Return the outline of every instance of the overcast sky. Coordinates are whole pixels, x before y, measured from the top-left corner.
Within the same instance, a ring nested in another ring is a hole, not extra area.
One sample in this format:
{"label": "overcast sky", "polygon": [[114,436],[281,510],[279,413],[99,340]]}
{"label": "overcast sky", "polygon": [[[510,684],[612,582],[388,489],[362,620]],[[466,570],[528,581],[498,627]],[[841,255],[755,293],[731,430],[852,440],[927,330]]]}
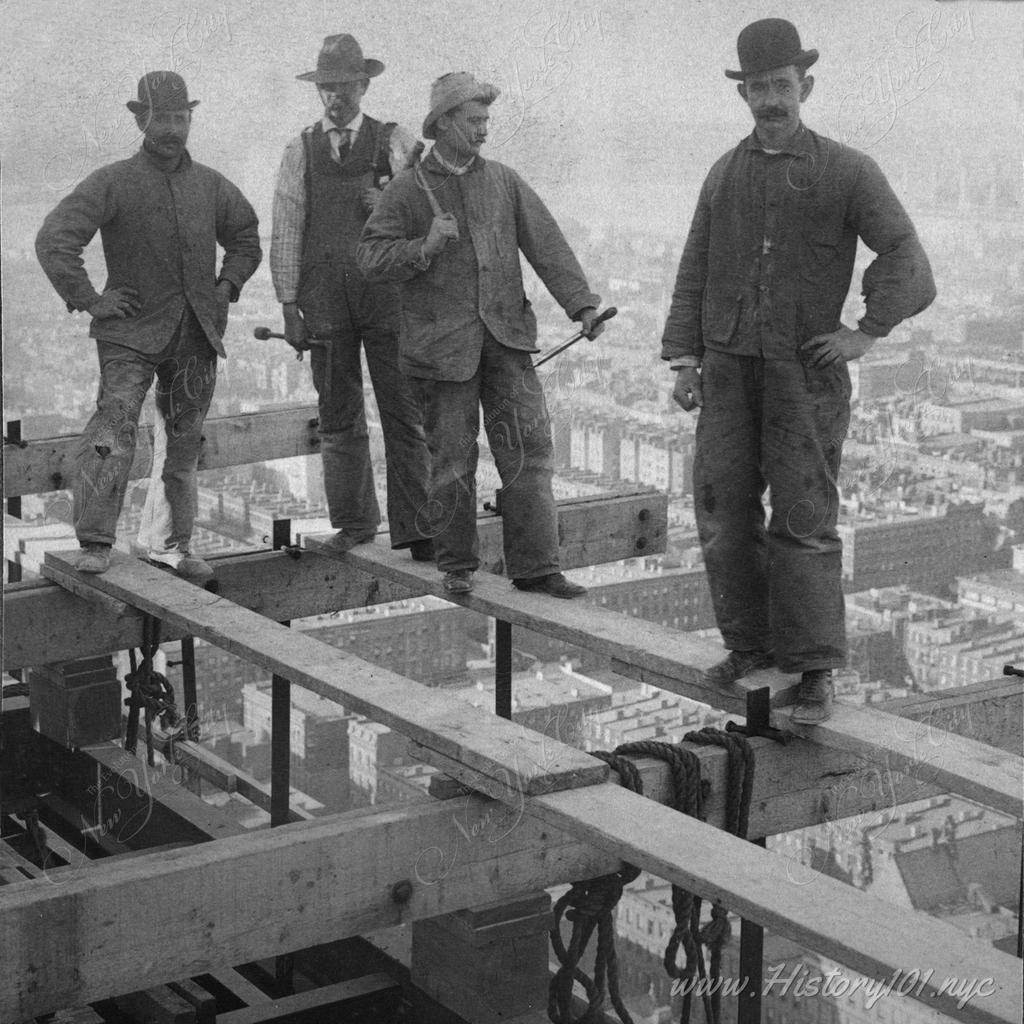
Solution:
{"label": "overcast sky", "polygon": [[[1024,3],[989,0],[794,0],[790,3],[724,0],[569,0],[523,5],[485,0],[379,0],[361,5],[332,5],[323,0],[215,0],[211,2],[96,0],[21,2],[3,4],[2,135],[5,203],[54,202],[92,168],[130,154],[139,142],[124,101],[134,97],[138,78],[146,69],[179,69],[193,97],[199,100],[189,147],[197,159],[230,173],[250,196],[267,228],[273,180],[285,141],[319,112],[315,88],[294,76],[313,67],[323,35],[348,30],[387,68],[367,93],[363,110],[420,131],[432,79],[448,70],[469,69],[501,86],[486,154],[515,166],[559,212],[586,223],[599,218],[685,231],[694,195],[710,161],[750,131],[750,116],[723,69],[736,67],[735,38],[745,23],[763,16],[786,16],[796,23],[805,47],[819,49],[815,89],[804,109],[805,123],[864,150],[913,144],[914,131],[937,128],[952,150],[998,141],[1019,159],[1024,28]],[[945,148],[920,153],[921,161],[949,160]]]}

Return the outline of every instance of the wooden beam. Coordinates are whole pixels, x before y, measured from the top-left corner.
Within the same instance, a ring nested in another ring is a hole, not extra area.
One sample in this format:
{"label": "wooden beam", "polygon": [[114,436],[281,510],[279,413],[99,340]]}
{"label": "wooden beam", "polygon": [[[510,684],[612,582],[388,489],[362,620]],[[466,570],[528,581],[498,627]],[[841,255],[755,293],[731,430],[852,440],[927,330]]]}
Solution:
{"label": "wooden beam", "polygon": [[891,714],[924,722],[933,727],[1015,753],[1024,748],[1024,687],[1017,678],[995,680],[886,702],[879,709]]}
{"label": "wooden beam", "polygon": [[[280,622],[336,611],[420,596],[424,591],[385,580],[340,561],[305,550],[297,560],[282,552],[266,551],[212,559],[221,597]],[[110,598],[86,601],[44,581],[33,581],[5,587],[3,598],[4,625],[3,666],[6,671],[138,647],[142,639],[141,614]],[[560,557],[567,568],[627,558],[638,553],[664,550],[667,498],[654,492],[617,497],[559,503]],[[483,559],[492,566],[501,562],[501,520],[488,514],[478,521]],[[183,635],[164,626],[164,640],[174,640]]]}
{"label": "wooden beam", "polygon": [[[756,673],[725,689],[708,683],[703,672],[723,656],[719,645],[649,621],[602,608],[586,598],[568,601],[516,590],[507,579],[483,571],[475,575],[473,592],[455,597],[444,592],[441,574],[432,566],[411,562],[379,544],[365,544],[337,557],[368,573],[444,598],[462,606],[612,658],[616,672],[733,712],[745,712],[747,692],[767,685],[772,689],[773,706],[792,702],[799,679],[770,669]],[[329,534],[305,538],[307,548],[326,554],[324,546]]]}
{"label": "wooden beam", "polygon": [[790,727],[815,742],[869,758],[889,770],[906,771],[930,785],[969,798],[1017,818],[1024,817],[1024,759],[1020,756],[934,727],[926,721],[919,722],[887,714],[883,711],[854,707],[836,702],[834,715],[829,721],[814,727]]}
{"label": "wooden beam", "polygon": [[[943,923],[885,903],[821,874],[794,885],[791,862],[608,783],[531,799],[504,789],[505,805],[475,795],[401,808],[367,809],[109,864],[102,861],[62,874],[60,886],[33,880],[0,888],[0,947],[11,952],[0,964],[0,1019],[18,1019],[105,997],[136,985],[144,963],[147,981],[155,984],[522,894],[616,869],[623,858],[730,908],[873,978],[890,979],[894,971],[931,970],[936,987],[947,977],[993,979],[994,992],[969,1004],[964,1015],[922,990],[928,1004],[968,1021],[1017,1021],[1020,996],[1019,962]],[[161,907],[160,931],[136,908],[147,905]],[[408,882],[408,900],[394,902],[399,882]]]}
{"label": "wooden beam", "polygon": [[[315,423],[318,414],[315,405],[210,419],[204,423],[199,469],[215,469],[320,452]],[[30,441],[23,447],[11,445],[5,447],[3,472],[4,494],[8,498],[69,488],[74,472],[74,453],[80,438],[77,434]],[[140,426],[136,457],[131,472],[131,479],[149,475],[153,452],[152,427]]]}
{"label": "wooden beam", "polygon": [[348,1003],[374,996],[378,997],[389,991],[399,992],[400,986],[396,981],[384,972],[337,983],[241,1009],[220,1014],[217,1018],[218,1024],[290,1024],[305,1020],[305,1014],[313,1015],[319,1013],[314,1019],[321,1020],[323,1011],[334,1009],[341,1011]]}
{"label": "wooden beam", "polygon": [[96,577],[78,573],[66,555],[49,552],[43,570],[51,578],[69,587],[89,586],[159,617],[162,621],[245,658],[350,710],[384,724],[493,778],[505,780],[525,792],[535,793],[565,786],[589,785],[607,777],[607,767],[597,759],[467,704],[447,692],[426,687],[368,663],[351,654],[269,620],[136,559],[115,554],[110,570]]}

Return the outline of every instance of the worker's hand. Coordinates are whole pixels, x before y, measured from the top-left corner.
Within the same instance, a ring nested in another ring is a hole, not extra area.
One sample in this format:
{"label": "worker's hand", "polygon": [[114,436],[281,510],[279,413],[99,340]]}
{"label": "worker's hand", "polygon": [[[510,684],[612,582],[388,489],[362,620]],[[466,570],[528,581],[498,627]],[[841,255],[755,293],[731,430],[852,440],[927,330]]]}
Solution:
{"label": "worker's hand", "polygon": [[673,392],[673,399],[684,411],[688,412],[703,405],[703,398],[700,372],[697,367],[683,366],[676,373],[676,380]]}
{"label": "worker's hand", "polygon": [[363,189],[362,197],[365,209],[368,215],[373,213],[382,194],[382,191],[376,187],[370,186]]}
{"label": "worker's hand", "polygon": [[284,303],[282,307],[285,330],[285,341],[300,354],[310,348],[307,329],[300,311],[295,303]]}
{"label": "worker's hand", "polygon": [[86,310],[96,319],[129,318],[135,316],[141,306],[137,290],[127,287],[120,287],[106,290],[95,303]]}
{"label": "worker's hand", "polygon": [[847,362],[861,358],[872,346],[877,338],[859,331],[842,326],[837,331],[813,337],[801,346],[801,351],[809,365],[820,368],[842,361]]}
{"label": "worker's hand", "polygon": [[232,285],[227,280],[222,280],[215,286],[215,327],[222,338],[224,334],[227,324],[232,293]]}
{"label": "worker's hand", "polygon": [[442,251],[449,240],[458,240],[459,236],[458,223],[453,213],[443,213],[433,218],[429,232],[423,245],[423,251],[426,256],[433,257]]}
{"label": "worker's hand", "polygon": [[604,322],[598,323],[595,327],[593,322],[597,316],[597,310],[593,307],[587,307],[580,311],[579,316],[582,331],[584,335],[589,340],[593,340],[603,332],[605,326]]}

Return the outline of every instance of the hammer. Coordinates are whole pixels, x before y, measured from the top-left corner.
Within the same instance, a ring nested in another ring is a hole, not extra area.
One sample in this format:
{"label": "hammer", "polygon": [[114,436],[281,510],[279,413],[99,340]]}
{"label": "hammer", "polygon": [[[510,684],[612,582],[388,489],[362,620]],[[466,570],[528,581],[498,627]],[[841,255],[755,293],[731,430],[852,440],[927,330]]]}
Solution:
{"label": "hammer", "polygon": [[[272,338],[285,339],[284,333],[275,332],[264,326],[259,326],[254,328],[253,335],[257,340],[268,340]],[[325,341],[314,338],[306,338],[309,345],[326,345]],[[298,361],[303,361],[303,351],[298,351],[296,357]]]}
{"label": "hammer", "polygon": [[[538,367],[574,344],[583,337],[585,336],[585,332],[581,330],[574,335],[574,336],[552,350],[534,363],[534,368]],[[592,324],[592,328],[616,316],[618,311],[616,307],[612,306],[607,308],[595,318]]]}

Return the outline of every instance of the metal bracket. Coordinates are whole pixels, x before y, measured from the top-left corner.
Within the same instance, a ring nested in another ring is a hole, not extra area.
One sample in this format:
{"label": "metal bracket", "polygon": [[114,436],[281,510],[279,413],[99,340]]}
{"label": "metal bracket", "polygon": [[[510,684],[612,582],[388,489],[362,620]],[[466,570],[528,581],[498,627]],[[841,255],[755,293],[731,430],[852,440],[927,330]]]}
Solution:
{"label": "metal bracket", "polygon": [[771,691],[769,687],[761,687],[746,693],[746,721],[743,725],[730,721],[725,724],[726,731],[738,733],[747,737],[764,737],[786,745],[793,739],[793,735],[770,726],[770,701]]}

